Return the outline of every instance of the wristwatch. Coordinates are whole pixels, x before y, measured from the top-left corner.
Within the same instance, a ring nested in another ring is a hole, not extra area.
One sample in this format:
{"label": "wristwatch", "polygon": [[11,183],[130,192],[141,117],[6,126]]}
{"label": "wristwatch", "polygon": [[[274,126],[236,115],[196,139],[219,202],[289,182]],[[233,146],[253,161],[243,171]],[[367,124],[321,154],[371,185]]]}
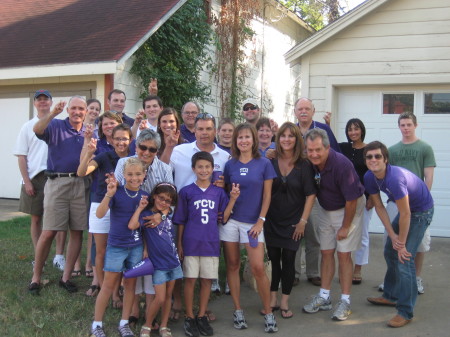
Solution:
{"label": "wristwatch", "polygon": [[265,222],[266,220],[266,218],[265,217],[259,216],[259,220],[260,219]]}
{"label": "wristwatch", "polygon": [[165,221],[167,219],[167,215],[166,215],[160,211],[158,212],[162,215],[161,216],[162,221]]}

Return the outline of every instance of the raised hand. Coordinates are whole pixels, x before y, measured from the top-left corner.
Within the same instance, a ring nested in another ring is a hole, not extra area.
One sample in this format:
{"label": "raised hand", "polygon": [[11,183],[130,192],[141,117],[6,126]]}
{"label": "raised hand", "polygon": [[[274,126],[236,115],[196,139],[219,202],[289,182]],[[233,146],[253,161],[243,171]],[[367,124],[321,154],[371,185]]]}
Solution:
{"label": "raised hand", "polygon": [[51,114],[55,115],[55,116],[60,114],[63,110],[66,104],[66,102],[64,101],[59,101],[61,102],[57,103],[51,112]]}
{"label": "raised hand", "polygon": [[157,95],[158,93],[158,82],[157,78],[151,78],[148,87],[148,91],[150,95]]}

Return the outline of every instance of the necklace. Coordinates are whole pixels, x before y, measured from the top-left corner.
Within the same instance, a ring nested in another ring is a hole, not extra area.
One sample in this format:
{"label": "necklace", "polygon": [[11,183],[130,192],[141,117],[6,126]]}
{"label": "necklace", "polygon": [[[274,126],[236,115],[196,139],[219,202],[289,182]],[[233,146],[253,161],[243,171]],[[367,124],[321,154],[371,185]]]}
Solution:
{"label": "necklace", "polygon": [[128,193],[127,189],[124,185],[124,190],[127,196],[129,196],[131,198],[135,198],[137,197],[139,193],[139,188],[135,195],[130,195],[132,194]]}
{"label": "necklace", "polygon": [[381,191],[381,186],[383,185],[385,178],[385,177],[382,179],[380,184],[378,183],[378,179],[374,176],[375,181],[380,191]]}

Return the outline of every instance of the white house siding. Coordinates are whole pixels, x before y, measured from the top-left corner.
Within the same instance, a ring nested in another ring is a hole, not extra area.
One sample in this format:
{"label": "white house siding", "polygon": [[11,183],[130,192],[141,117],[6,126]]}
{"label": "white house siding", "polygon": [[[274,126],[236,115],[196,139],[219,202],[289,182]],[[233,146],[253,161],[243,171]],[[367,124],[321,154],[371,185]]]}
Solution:
{"label": "white house siding", "polygon": [[125,61],[125,63],[118,65],[117,70],[114,76],[114,88],[122,90],[126,93],[127,98],[125,108],[125,112],[132,117],[137,113],[140,108],[142,108],[142,100],[139,96],[141,91],[141,84],[140,79],[130,73],[130,70],[134,59],[135,58],[131,57]]}
{"label": "white house siding", "polygon": [[[292,118],[292,108],[290,102],[298,95],[300,82],[298,80],[300,65],[292,67],[285,64],[283,55],[296,44],[310,36],[311,32],[304,28],[300,22],[274,1],[261,1],[262,14],[265,19],[259,18],[252,21],[252,28],[255,32],[255,37],[245,45],[247,55],[256,50],[256,62],[250,61],[251,73],[246,82],[247,95],[263,101],[262,107],[263,115],[269,116],[280,123]],[[210,85],[212,89],[211,97],[213,102],[205,105],[204,110],[218,116],[220,112],[220,101],[215,79],[205,71],[202,75],[202,80]],[[214,0],[212,6],[213,11],[217,13],[220,9],[220,1]]]}

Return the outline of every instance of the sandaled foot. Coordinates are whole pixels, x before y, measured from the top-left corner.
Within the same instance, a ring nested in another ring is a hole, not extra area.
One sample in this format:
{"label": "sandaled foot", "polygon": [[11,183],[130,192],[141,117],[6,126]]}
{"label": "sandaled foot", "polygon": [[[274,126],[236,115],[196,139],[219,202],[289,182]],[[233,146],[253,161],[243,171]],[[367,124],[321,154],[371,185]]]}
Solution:
{"label": "sandaled foot", "polygon": [[76,277],[81,276],[81,270],[73,270],[71,274],[72,277]]}
{"label": "sandaled foot", "polygon": [[216,320],[216,316],[214,314],[211,310],[206,310],[205,315],[207,316],[208,320],[208,321],[212,322]]}
{"label": "sandaled foot", "polygon": [[182,311],[181,309],[176,309],[172,308],[170,313],[169,320],[173,322],[178,322],[180,318]]}
{"label": "sandaled foot", "polygon": [[112,304],[111,302],[112,308],[117,309],[122,309],[123,307],[123,302],[119,299],[115,300],[112,300]]}
{"label": "sandaled foot", "polygon": [[89,278],[93,278],[93,270],[90,270],[86,269],[85,274],[86,277]]}
{"label": "sandaled foot", "polygon": [[89,289],[86,291],[85,295],[89,297],[96,297],[98,294],[100,290],[100,287],[97,285],[91,285]]}
{"label": "sandaled foot", "polygon": [[361,273],[353,273],[352,284],[356,285],[361,284],[362,280],[362,276]]}
{"label": "sandaled foot", "polygon": [[41,288],[39,283],[33,282],[29,284],[28,290],[31,295],[39,295],[40,293],[40,288]]}
{"label": "sandaled foot", "polygon": [[[280,306],[276,305],[271,307],[272,311],[272,313],[276,311],[280,310]],[[263,309],[260,310],[260,315],[263,316],[267,315],[266,314],[265,310]]]}
{"label": "sandaled foot", "polygon": [[284,319],[288,319],[293,317],[293,314],[291,310],[289,309],[280,309],[281,311],[281,317]]}
{"label": "sandaled foot", "polygon": [[171,330],[169,328],[165,327],[161,327],[159,330],[159,335],[162,337],[172,337]]}
{"label": "sandaled foot", "polygon": [[140,337],[150,337],[151,335],[151,331],[152,329],[150,327],[146,326],[142,326],[140,333]]}

